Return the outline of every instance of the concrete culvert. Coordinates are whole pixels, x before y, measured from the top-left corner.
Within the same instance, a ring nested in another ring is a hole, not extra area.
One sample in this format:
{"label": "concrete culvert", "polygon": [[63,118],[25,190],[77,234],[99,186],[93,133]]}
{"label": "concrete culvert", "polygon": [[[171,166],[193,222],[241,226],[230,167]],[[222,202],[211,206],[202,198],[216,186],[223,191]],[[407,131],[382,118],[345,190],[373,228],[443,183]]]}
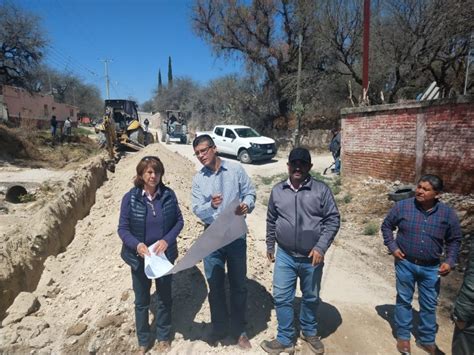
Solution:
{"label": "concrete culvert", "polygon": [[13,203],[21,203],[21,197],[27,195],[27,191],[24,186],[16,185],[14,186],[13,186],[8,189],[5,197],[6,201]]}

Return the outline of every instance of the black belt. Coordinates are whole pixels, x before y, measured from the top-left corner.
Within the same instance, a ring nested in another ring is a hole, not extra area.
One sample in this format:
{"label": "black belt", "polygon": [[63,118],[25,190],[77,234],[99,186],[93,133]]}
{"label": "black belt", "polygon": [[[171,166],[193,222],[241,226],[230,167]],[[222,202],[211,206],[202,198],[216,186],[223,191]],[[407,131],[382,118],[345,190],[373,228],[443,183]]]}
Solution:
{"label": "black belt", "polygon": [[405,258],[408,261],[414,264],[422,266],[435,266],[440,264],[440,263],[439,259],[429,260],[423,260],[415,258],[410,257],[406,255]]}

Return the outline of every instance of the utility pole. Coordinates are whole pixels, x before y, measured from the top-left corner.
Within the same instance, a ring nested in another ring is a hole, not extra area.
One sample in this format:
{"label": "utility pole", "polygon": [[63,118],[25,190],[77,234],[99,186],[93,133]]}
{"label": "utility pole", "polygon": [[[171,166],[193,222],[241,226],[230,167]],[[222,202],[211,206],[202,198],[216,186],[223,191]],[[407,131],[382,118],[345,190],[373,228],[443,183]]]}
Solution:
{"label": "utility pole", "polygon": [[50,95],[54,94],[52,92],[52,86],[50,72],[48,69],[47,73],[49,85],[49,93]]}
{"label": "utility pole", "polygon": [[467,91],[468,78],[469,74],[470,57],[471,57],[472,46],[474,38],[474,33],[471,33],[470,39],[469,48],[467,55],[466,62],[466,68],[465,79],[463,95],[466,95]]}
{"label": "utility pole", "polygon": [[108,72],[108,63],[113,61],[111,59],[107,59],[107,58],[102,60],[104,63],[105,67],[105,71],[106,89],[106,95],[107,99],[110,99],[109,88],[109,84],[110,82]]}
{"label": "utility pole", "polygon": [[370,0],[364,0],[363,23],[364,28],[363,33],[363,73],[362,77],[363,87],[363,101],[365,101],[367,97],[368,93],[369,71],[369,51],[370,17]]}
{"label": "utility pole", "polygon": [[294,147],[299,147],[300,143],[300,139],[301,117],[303,112],[300,102],[300,84],[301,80],[302,62],[302,44],[303,38],[302,34],[299,34],[298,39],[298,69],[297,76],[296,99],[295,107],[296,121],[296,126],[294,138]]}

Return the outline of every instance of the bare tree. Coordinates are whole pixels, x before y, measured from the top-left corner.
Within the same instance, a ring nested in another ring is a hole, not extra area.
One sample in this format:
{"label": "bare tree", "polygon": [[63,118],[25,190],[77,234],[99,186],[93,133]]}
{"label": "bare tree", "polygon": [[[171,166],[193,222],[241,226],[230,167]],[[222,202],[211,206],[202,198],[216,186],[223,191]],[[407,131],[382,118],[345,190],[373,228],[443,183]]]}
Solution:
{"label": "bare tree", "polygon": [[0,83],[14,85],[26,88],[31,90],[30,81],[32,71],[38,64],[43,56],[43,49],[46,43],[44,35],[39,22],[39,18],[29,13],[25,12],[8,2],[4,2],[0,4]]}
{"label": "bare tree", "polygon": [[97,86],[81,83],[74,89],[74,99],[75,105],[79,107],[79,116],[87,116],[97,118],[101,117],[104,113],[104,102],[101,95],[100,90]]}
{"label": "bare tree", "polygon": [[[143,111],[147,112],[151,112],[155,111],[153,100],[152,101],[151,99],[144,102],[140,105],[140,109]],[[159,88],[158,90],[160,90]]]}
{"label": "bare tree", "polygon": [[208,129],[212,128],[215,124],[242,124],[251,126],[260,130],[270,121],[271,117],[268,113],[274,111],[272,108],[273,100],[267,96],[261,86],[252,78],[248,76],[244,77],[239,77],[235,75],[227,75],[227,76],[213,80],[205,87],[201,89],[195,106],[196,108],[194,118],[196,126],[200,128]]}
{"label": "bare tree", "polygon": [[[473,30],[473,21],[474,13],[472,2],[464,0],[380,0],[374,2],[372,8],[371,33],[370,72],[371,89],[369,93],[372,101],[377,102],[380,91],[386,91],[389,103],[401,98],[414,98],[415,94],[424,89],[429,82],[435,80],[446,95],[452,91],[461,93],[463,69],[469,45],[469,37]],[[361,85],[361,76],[362,0],[326,0],[321,17],[321,33],[324,34],[334,56],[339,63],[331,69],[340,74],[352,77],[355,83]]]}
{"label": "bare tree", "polygon": [[196,96],[200,89],[198,84],[191,79],[186,77],[179,77],[177,78],[173,78],[173,85],[164,87],[159,92],[155,92],[154,105],[158,112],[163,112],[167,110],[172,110],[193,111],[193,108],[196,101]]}
{"label": "bare tree", "polygon": [[79,116],[85,116],[100,117],[103,113],[104,103],[99,90],[96,86],[87,84],[79,77],[71,73],[62,73],[43,65],[31,73],[31,84],[35,91],[52,94],[57,102],[70,104],[79,107]]}
{"label": "bare tree", "polygon": [[311,17],[304,14],[312,15],[313,1],[309,0],[254,0],[250,3],[237,0],[196,0],[193,11],[193,21],[195,32],[209,43],[217,55],[222,55],[229,58],[233,56],[245,60],[249,67],[256,66],[264,70],[269,89],[273,90],[278,106],[279,114],[287,116],[291,108],[291,103],[285,89],[286,84],[284,78],[289,75],[294,75],[297,69],[298,38],[300,34],[305,38],[308,34]]}

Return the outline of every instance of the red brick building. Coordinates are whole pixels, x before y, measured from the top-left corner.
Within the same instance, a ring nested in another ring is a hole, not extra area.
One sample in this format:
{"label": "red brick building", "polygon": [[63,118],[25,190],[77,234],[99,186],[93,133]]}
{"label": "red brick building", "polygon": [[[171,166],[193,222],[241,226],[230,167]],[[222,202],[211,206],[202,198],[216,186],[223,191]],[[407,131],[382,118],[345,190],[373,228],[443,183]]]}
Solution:
{"label": "red brick building", "polygon": [[342,123],[342,176],[360,175],[389,180],[399,180],[406,183],[414,183],[423,173],[432,173],[441,176],[445,182],[447,191],[465,194],[474,193],[474,96],[462,96],[455,99],[446,99],[398,104],[341,109]]}
{"label": "red brick building", "polygon": [[34,122],[38,128],[49,128],[51,116],[55,115],[58,121],[63,123],[68,116],[73,124],[77,124],[77,116],[79,108],[71,105],[55,102],[53,96],[39,93],[31,94],[24,89],[4,85],[0,87],[0,103],[8,114],[8,121],[18,125],[25,121]]}

